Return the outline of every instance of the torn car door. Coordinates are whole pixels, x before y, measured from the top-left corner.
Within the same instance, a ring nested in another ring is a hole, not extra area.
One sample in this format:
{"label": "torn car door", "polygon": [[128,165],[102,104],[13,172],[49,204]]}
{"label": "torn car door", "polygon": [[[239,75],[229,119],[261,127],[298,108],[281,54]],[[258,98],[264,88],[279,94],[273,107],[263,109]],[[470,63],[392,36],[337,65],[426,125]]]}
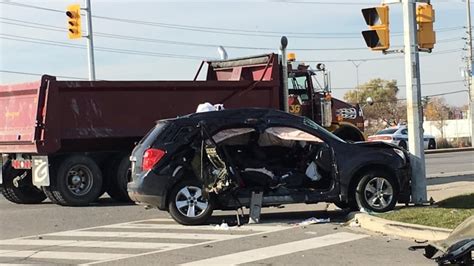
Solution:
{"label": "torn car door", "polygon": [[[205,193],[212,193],[219,194],[231,188],[240,186],[240,176],[233,163],[231,157],[223,146],[219,146],[219,143],[228,142],[238,142],[240,137],[255,131],[253,128],[239,128],[223,130],[211,137],[205,126],[201,126],[202,134],[200,155],[195,156],[194,169],[199,164],[199,175],[203,183]],[[197,159],[200,162],[196,162]]]}

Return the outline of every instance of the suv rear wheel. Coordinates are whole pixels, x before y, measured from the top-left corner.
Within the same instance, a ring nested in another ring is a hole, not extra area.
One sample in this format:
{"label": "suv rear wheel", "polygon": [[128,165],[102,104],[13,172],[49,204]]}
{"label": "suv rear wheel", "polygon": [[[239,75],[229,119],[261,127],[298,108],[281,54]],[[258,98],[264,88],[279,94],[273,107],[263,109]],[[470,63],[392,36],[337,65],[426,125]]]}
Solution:
{"label": "suv rear wheel", "polygon": [[356,188],[355,198],[359,208],[363,208],[368,211],[379,212],[385,212],[393,209],[398,200],[398,188],[393,178],[385,171],[378,170],[376,171],[369,171],[361,178]]}
{"label": "suv rear wheel", "polygon": [[192,225],[203,224],[211,217],[213,210],[213,203],[212,199],[205,199],[202,195],[202,185],[198,182],[194,180],[185,180],[175,185],[169,196],[169,212],[173,219],[179,223],[185,225]]}

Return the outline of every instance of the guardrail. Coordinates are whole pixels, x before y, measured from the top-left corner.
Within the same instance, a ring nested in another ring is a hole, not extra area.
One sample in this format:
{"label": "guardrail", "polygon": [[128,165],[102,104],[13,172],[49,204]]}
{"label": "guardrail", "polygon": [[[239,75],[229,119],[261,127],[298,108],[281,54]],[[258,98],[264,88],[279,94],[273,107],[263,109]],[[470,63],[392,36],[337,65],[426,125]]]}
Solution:
{"label": "guardrail", "polygon": [[458,152],[469,151],[474,151],[474,147],[464,147],[462,148],[449,148],[439,149],[425,150],[425,154],[429,154],[444,153]]}

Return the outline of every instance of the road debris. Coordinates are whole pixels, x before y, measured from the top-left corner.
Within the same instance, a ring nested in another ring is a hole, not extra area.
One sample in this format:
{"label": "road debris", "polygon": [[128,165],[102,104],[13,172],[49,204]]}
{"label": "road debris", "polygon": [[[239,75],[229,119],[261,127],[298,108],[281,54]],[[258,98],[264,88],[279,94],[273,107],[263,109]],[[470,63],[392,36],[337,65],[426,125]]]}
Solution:
{"label": "road debris", "polygon": [[304,226],[312,224],[324,223],[328,223],[330,222],[330,218],[325,218],[327,219],[322,218],[318,218],[312,217],[301,222],[296,224],[298,226]]}
{"label": "road debris", "polygon": [[224,222],[219,225],[215,225],[214,229],[217,230],[230,230],[230,229],[229,225],[225,222]]}

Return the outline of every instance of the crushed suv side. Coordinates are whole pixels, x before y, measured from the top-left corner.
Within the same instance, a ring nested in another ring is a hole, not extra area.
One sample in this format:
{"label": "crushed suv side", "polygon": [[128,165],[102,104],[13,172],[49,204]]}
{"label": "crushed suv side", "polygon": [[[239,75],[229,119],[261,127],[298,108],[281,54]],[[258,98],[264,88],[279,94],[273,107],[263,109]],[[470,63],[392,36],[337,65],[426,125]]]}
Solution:
{"label": "crushed suv side", "polygon": [[325,201],[357,208],[361,207],[375,211],[385,211],[393,208],[400,195],[406,194],[408,180],[407,161],[403,156],[403,151],[394,151],[394,147],[369,144],[362,145],[347,143],[303,118],[272,110],[260,109],[241,110],[212,112],[212,114],[197,114],[166,121],[166,125],[157,126],[135,149],[131,157],[133,167],[132,172],[133,181],[128,185],[130,197],[137,202],[154,206],[162,210],[168,210],[174,219],[183,224],[199,224],[204,222],[211,216],[214,209],[234,209],[244,206],[249,206],[251,192],[263,192],[263,207],[294,203],[313,203]]}

